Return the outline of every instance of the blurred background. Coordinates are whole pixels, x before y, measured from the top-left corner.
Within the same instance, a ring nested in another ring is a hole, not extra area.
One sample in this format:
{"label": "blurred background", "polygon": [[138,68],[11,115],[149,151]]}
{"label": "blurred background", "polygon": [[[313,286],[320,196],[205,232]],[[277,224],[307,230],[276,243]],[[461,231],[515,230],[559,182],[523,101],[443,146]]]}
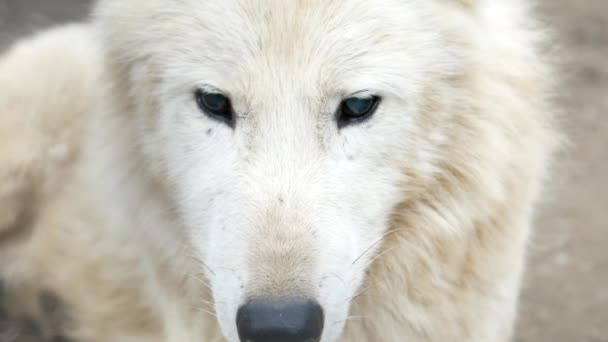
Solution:
{"label": "blurred background", "polygon": [[[535,237],[531,247],[530,266],[526,277],[516,342],[608,342],[608,0],[542,0],[540,4],[540,13],[545,22],[555,30],[565,58],[563,70],[564,81],[557,100],[566,113],[562,124],[572,142],[569,150],[561,154],[550,183],[537,213]],[[87,14],[92,0],[0,0],[0,52],[18,38],[58,23],[83,19]]]}

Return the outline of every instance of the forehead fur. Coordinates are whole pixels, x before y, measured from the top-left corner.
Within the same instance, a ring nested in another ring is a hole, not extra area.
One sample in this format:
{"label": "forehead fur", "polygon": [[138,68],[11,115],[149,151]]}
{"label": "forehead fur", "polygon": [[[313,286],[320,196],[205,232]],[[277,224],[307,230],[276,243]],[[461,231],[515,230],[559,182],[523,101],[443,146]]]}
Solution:
{"label": "forehead fur", "polygon": [[434,5],[398,0],[377,0],[372,7],[367,0],[302,0],[294,1],[228,0],[219,2],[194,0],[102,0],[98,5],[96,15],[105,35],[106,47],[111,58],[120,63],[151,60],[165,72],[210,82],[223,89],[240,86],[245,87],[254,81],[276,83],[278,74],[283,70],[293,79],[295,74],[304,83],[309,80],[317,86],[347,91],[356,90],[359,85],[400,93],[416,82],[443,76],[452,70],[457,60],[455,50],[449,48],[454,39],[441,29],[441,19],[431,13]]}

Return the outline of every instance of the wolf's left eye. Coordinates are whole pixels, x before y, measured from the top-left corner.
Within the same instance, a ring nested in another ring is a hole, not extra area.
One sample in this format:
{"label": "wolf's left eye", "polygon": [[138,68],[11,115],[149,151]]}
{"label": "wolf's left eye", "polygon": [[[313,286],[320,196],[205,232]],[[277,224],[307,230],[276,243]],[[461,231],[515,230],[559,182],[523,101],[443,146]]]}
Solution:
{"label": "wolf's left eye", "polygon": [[233,126],[234,117],[231,103],[229,98],[219,93],[211,93],[201,90],[197,90],[195,94],[196,100],[199,107],[206,115],[212,118],[226,123],[230,126]]}
{"label": "wolf's left eye", "polygon": [[380,97],[376,96],[369,97],[351,97],[343,100],[339,107],[337,115],[338,125],[339,128],[352,124],[359,123],[371,117],[376,110],[380,101]]}

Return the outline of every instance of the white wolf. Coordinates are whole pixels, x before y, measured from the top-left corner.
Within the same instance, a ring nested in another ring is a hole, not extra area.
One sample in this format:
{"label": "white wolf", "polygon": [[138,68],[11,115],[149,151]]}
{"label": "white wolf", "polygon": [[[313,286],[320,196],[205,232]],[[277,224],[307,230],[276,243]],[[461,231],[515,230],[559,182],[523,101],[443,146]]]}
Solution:
{"label": "white wolf", "polygon": [[[21,283],[61,298],[72,318],[55,333],[47,322],[41,328],[46,335],[59,334],[81,341],[384,341],[436,342],[451,341],[497,342],[511,339],[532,208],[557,139],[549,98],[554,78],[543,51],[546,39],[533,20],[529,1],[509,0],[308,0],[225,0],[101,0],[96,7],[93,23],[58,28],[16,45],[0,62],[0,199],[2,203],[0,265],[9,292]],[[34,303],[29,309],[7,309],[44,316]]]}

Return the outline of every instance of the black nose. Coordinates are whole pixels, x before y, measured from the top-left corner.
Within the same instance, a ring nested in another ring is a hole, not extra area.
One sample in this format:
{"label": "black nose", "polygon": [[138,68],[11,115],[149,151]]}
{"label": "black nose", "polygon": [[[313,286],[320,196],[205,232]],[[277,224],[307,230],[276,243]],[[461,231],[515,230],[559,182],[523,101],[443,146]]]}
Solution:
{"label": "black nose", "polygon": [[320,305],[310,300],[298,299],[269,300],[258,299],[250,302],[239,309],[237,316],[237,327],[241,342],[319,342],[322,333],[324,321],[323,310]]}

